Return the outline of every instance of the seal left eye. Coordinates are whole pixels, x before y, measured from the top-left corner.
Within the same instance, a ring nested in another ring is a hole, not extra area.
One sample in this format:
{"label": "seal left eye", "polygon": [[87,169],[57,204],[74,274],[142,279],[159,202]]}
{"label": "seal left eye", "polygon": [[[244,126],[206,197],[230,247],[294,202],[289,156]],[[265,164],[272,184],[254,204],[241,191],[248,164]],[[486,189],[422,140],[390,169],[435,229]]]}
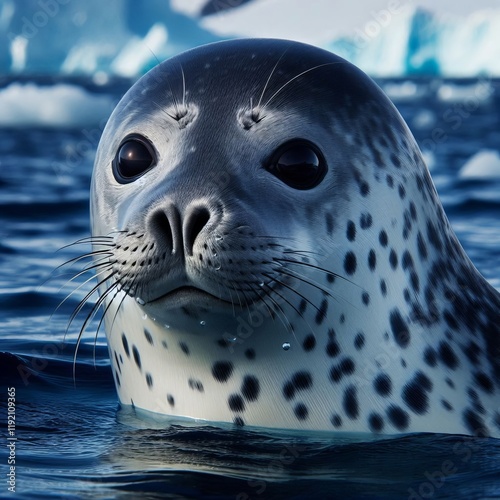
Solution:
{"label": "seal left eye", "polygon": [[317,147],[308,141],[298,139],[286,143],[279,148],[274,154],[266,169],[286,184],[291,187],[298,190],[308,190],[317,186],[323,179],[327,171],[326,161]]}
{"label": "seal left eye", "polygon": [[155,157],[151,146],[143,137],[130,137],[121,144],[113,161],[113,172],[116,180],[120,183],[124,184],[134,181],[152,167],[155,163]]}

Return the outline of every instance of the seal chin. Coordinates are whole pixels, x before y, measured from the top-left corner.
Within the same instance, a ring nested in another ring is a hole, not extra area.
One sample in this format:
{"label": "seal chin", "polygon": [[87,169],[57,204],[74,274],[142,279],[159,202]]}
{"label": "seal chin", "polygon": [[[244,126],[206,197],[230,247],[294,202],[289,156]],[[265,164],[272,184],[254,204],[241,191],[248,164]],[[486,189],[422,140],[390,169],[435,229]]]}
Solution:
{"label": "seal chin", "polygon": [[143,307],[149,309],[168,311],[184,308],[191,309],[202,309],[219,310],[234,309],[236,305],[201,289],[191,286],[181,286],[153,300],[146,302]]}

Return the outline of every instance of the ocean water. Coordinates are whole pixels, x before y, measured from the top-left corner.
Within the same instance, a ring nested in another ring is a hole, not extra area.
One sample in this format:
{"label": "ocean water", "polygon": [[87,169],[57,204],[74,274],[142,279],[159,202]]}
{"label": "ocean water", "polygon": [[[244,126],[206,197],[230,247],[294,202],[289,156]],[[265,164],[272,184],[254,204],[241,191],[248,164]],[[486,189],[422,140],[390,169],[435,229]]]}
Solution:
{"label": "ocean water", "polygon": [[[102,124],[57,123],[51,128],[16,126],[16,116],[9,121],[3,116],[0,134],[0,418],[3,444],[0,448],[0,498],[118,498],[297,499],[316,498],[411,499],[430,498],[471,499],[500,498],[500,440],[424,434],[365,441],[340,434],[304,434],[177,424],[168,426],[163,420],[119,408],[107,356],[104,333],[95,334],[98,322],[92,322],[84,334],[75,360],[76,339],[90,305],[70,323],[72,312],[93,285],[89,275],[67,284],[82,265],[57,267],[90,249],[84,244],[67,246],[89,235],[88,196],[93,157]],[[423,150],[450,221],[467,253],[484,276],[500,291],[500,81],[475,80],[455,82],[418,79],[414,81],[380,81],[409,124]],[[7,429],[8,388],[15,388],[15,425]],[[124,90],[123,85],[102,87],[99,92],[114,102]],[[9,458],[15,458],[16,493],[8,492]],[[10,430],[17,441],[7,441]]]}

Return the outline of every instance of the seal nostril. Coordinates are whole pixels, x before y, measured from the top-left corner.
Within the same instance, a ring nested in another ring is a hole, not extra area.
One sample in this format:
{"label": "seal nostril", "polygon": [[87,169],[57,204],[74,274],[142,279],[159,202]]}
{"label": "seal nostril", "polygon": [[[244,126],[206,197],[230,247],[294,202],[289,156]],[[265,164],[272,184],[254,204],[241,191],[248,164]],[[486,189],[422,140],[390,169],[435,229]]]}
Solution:
{"label": "seal nostril", "polygon": [[210,213],[208,209],[204,207],[198,207],[191,212],[186,219],[184,227],[184,234],[185,246],[187,255],[193,256],[193,248],[196,238],[209,221],[210,217]]}
{"label": "seal nostril", "polygon": [[170,252],[174,252],[174,244],[172,230],[172,225],[167,215],[164,211],[160,210],[151,215],[150,224],[154,234],[163,247],[167,248]]}

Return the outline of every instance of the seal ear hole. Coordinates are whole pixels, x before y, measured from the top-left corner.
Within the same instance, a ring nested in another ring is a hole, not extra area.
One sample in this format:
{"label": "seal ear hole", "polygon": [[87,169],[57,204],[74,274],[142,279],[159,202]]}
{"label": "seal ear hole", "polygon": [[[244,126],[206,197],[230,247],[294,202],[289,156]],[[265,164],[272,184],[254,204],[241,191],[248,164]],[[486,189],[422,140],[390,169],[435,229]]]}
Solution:
{"label": "seal ear hole", "polygon": [[129,183],[134,181],[155,165],[157,160],[153,146],[147,139],[142,136],[134,134],[125,138],[120,145],[118,149],[112,164],[114,177],[119,183],[124,184]]}
{"label": "seal ear hole", "polygon": [[323,155],[317,146],[309,141],[301,139],[295,139],[285,143],[276,150],[265,166],[266,170],[291,187],[298,190],[309,190],[319,185],[325,176],[327,171],[327,165]]}

